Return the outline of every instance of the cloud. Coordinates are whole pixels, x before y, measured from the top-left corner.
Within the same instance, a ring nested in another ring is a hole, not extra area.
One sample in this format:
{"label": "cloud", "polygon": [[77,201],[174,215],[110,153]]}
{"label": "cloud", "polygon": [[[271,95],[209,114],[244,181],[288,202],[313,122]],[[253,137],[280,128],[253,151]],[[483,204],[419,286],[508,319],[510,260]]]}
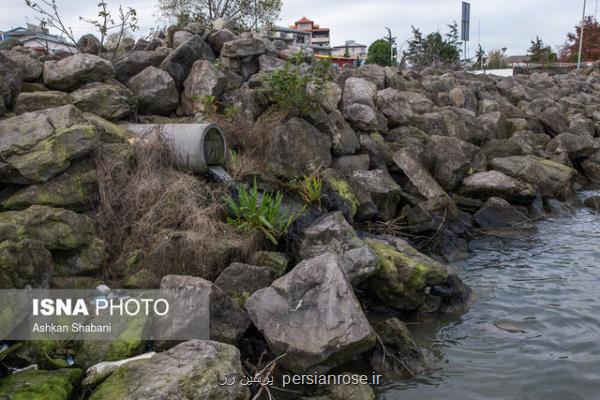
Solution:
{"label": "cloud", "polygon": [[[305,15],[321,25],[331,29],[333,45],[343,44],[345,40],[352,39],[368,44],[384,35],[386,26],[391,28],[400,43],[411,36],[411,24],[419,27],[422,32],[447,31],[446,25],[454,21],[460,22],[461,0],[284,0],[280,21],[280,25],[288,25]],[[471,38],[469,54],[473,54],[478,42],[478,29],[479,25],[481,46],[487,51],[504,47],[508,48],[507,54],[525,54],[533,38],[539,36],[552,47],[564,44],[567,32],[571,31],[581,18],[582,1],[568,0],[471,0]],[[67,25],[72,26],[77,36],[92,30],[85,22],[79,20],[79,16],[94,17],[97,13],[96,0],[57,0]],[[0,31],[25,24],[26,20],[35,22],[35,14],[25,5],[24,0],[0,0],[3,10],[0,14]],[[158,24],[155,0],[123,0],[123,5],[130,6],[138,11],[140,34],[144,34]],[[595,0],[589,0],[588,5],[588,14],[594,14]],[[118,3],[108,0],[116,7]]]}

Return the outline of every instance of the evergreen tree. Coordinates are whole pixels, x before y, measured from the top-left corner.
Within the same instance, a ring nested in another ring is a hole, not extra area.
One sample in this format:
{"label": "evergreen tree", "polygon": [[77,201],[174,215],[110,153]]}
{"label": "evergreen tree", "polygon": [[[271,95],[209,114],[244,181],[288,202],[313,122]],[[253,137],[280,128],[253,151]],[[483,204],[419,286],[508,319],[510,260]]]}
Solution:
{"label": "evergreen tree", "polygon": [[557,59],[557,55],[552,50],[550,46],[544,46],[543,40],[536,35],[536,39],[531,41],[531,46],[528,51],[529,57],[529,61],[532,62],[542,63],[544,64],[558,60]]}
{"label": "evergreen tree", "polygon": [[378,39],[369,46],[368,50],[367,63],[372,64],[376,64],[384,66],[388,66],[391,65],[391,48],[388,42],[384,39]]}

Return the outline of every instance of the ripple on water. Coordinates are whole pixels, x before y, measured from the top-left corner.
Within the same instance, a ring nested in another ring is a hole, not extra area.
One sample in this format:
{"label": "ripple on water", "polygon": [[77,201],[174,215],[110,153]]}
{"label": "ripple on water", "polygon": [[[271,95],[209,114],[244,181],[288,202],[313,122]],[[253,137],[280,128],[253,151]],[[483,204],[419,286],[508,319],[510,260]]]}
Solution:
{"label": "ripple on water", "polygon": [[410,381],[391,383],[381,388],[379,399],[444,400],[520,399],[535,400],[579,400],[600,399],[600,213],[583,209],[570,216],[542,221],[536,235],[510,240],[493,240],[475,243],[473,257],[457,266],[463,279],[473,288],[475,300],[467,313],[454,320],[436,321],[411,326],[419,342],[435,356],[437,365],[434,371]]}

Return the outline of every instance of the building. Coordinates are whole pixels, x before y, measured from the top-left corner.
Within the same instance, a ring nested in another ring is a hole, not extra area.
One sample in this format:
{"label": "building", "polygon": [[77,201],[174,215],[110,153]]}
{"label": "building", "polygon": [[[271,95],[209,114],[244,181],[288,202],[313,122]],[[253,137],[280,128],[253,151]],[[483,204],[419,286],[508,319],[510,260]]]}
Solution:
{"label": "building", "polygon": [[359,43],[353,40],[346,40],[345,45],[337,46],[333,47],[332,51],[332,55],[340,57],[348,57],[355,60],[366,60],[367,56],[367,46]]}
{"label": "building", "polygon": [[52,34],[49,33],[48,29],[28,23],[26,28],[22,27],[18,27],[4,32],[0,32],[0,40],[6,40],[12,38],[18,39],[24,47],[28,47],[39,52],[62,53],[66,52],[69,53],[78,52],[76,46],[68,42],[64,37]]}
{"label": "building", "polygon": [[292,46],[310,46],[311,34],[308,32],[296,29],[277,26],[263,34],[263,36],[269,39],[274,40],[280,40],[284,41],[287,45]]}
{"label": "building", "polygon": [[315,54],[328,55],[331,53],[332,49],[330,43],[330,28],[323,28],[316,24],[311,20],[305,17],[304,17],[295,22],[291,29],[297,30],[306,32],[310,34],[310,47],[314,49]]}
{"label": "building", "polygon": [[513,56],[507,56],[503,58],[503,63],[509,67],[513,67],[516,65],[529,62],[529,55],[515,55]]}

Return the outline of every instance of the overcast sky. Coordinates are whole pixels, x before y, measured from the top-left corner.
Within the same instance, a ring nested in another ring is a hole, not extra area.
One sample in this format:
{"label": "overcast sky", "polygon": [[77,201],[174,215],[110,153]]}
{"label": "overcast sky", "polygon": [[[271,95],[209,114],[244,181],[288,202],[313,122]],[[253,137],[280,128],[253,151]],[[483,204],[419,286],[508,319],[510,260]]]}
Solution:
{"label": "overcast sky", "polygon": [[[391,28],[400,45],[411,36],[411,24],[421,28],[422,32],[447,31],[446,25],[454,20],[460,23],[461,11],[461,0],[284,0],[279,24],[287,26],[304,15],[320,25],[331,29],[332,45],[342,45],[346,39],[353,39],[367,45],[384,35],[386,26]],[[487,51],[504,47],[510,55],[525,54],[531,39],[538,35],[553,48],[563,44],[567,34],[581,18],[583,0],[471,0],[471,38],[469,54],[473,54],[478,42],[478,26],[481,26],[480,44]],[[88,29],[78,16],[93,17],[97,12],[95,8],[98,0],[56,0],[67,23],[73,27],[77,35],[85,33]],[[0,0],[0,30],[6,30],[23,24],[28,20],[35,23],[35,14],[25,6],[24,0]],[[159,23],[156,17],[155,0],[123,0],[122,4],[137,8],[142,33]],[[588,0],[587,15],[594,15],[597,0]],[[108,0],[109,4],[119,4],[114,0]]]}

